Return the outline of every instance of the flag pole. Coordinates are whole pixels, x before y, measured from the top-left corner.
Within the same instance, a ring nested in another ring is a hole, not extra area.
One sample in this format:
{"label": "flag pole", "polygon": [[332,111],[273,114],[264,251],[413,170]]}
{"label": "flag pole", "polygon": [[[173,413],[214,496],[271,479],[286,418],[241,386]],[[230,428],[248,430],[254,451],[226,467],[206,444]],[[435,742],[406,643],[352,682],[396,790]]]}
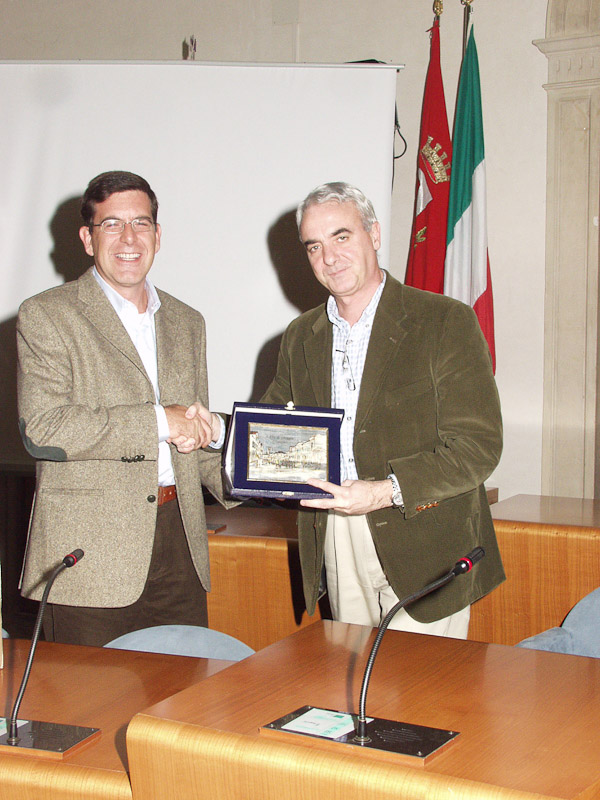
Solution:
{"label": "flag pole", "polygon": [[443,12],[443,0],[434,0],[433,7],[434,14],[437,19],[439,19],[439,18]]}
{"label": "flag pole", "polygon": [[469,27],[470,15],[472,11],[471,5],[473,0],[461,0],[461,4],[464,6],[463,27],[463,42],[462,55],[464,59],[464,57],[466,50],[468,38],[468,31]]}

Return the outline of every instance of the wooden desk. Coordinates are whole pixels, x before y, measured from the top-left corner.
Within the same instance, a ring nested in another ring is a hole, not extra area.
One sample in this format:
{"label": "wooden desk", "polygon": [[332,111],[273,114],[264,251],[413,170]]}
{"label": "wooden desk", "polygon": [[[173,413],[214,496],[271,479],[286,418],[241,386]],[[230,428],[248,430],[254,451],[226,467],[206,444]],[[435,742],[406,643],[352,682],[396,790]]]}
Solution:
{"label": "wooden desk", "polygon": [[469,638],[482,641],[511,644],[552,627],[559,626],[570,609],[583,597],[600,585],[600,501],[530,495],[518,495],[491,506],[498,543],[508,580],[490,594],[472,606]]}
{"label": "wooden desk", "polygon": [[596,500],[523,494],[519,494],[491,506],[492,515],[495,520],[519,522],[555,526],[600,529],[600,501]]}
{"label": "wooden desk", "polygon": [[[345,797],[332,783],[325,782],[333,774],[345,782],[351,775],[373,774],[376,781],[385,773],[388,789],[379,798],[444,799],[538,797],[586,800],[600,797],[600,660],[398,632],[387,631],[372,675],[366,713],[461,732],[453,744],[425,766],[380,765],[342,748],[339,756],[312,748],[306,766],[312,763],[330,792],[320,793],[332,800]],[[134,800],[192,800],[215,797],[213,782],[230,783],[221,797],[242,797],[246,800],[298,799],[320,795],[303,793],[301,774],[286,768],[302,757],[308,740],[299,737],[290,745],[260,737],[260,762],[270,773],[258,785],[235,787],[232,782],[252,779],[251,771],[244,776],[215,767],[209,758],[203,758],[201,742],[218,731],[234,734],[233,766],[236,746],[243,750],[261,726],[305,704],[357,712],[360,685],[374,630],[323,620],[267,648],[244,661],[136,715],[128,726],[127,741]]]}
{"label": "wooden desk", "polygon": [[[59,762],[19,755],[0,754],[0,800],[39,800],[67,798],[80,800],[131,799],[131,789],[127,773],[125,729],[132,716],[141,709],[231,665],[230,661],[220,661],[40,642],[34,662],[29,683],[19,714],[20,718],[67,723],[102,728],[101,738]],[[0,692],[3,716],[9,716],[19,687],[29,648],[29,640],[4,640],[5,667],[0,673]]]}

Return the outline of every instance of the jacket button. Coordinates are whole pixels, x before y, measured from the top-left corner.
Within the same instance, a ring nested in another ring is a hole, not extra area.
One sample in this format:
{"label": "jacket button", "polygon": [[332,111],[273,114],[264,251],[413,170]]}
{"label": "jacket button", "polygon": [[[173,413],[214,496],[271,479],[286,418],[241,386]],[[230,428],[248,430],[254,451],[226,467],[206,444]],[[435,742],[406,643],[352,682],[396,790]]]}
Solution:
{"label": "jacket button", "polygon": [[152,503],[156,502],[156,496],[154,495],[149,495],[147,498],[148,502]]}

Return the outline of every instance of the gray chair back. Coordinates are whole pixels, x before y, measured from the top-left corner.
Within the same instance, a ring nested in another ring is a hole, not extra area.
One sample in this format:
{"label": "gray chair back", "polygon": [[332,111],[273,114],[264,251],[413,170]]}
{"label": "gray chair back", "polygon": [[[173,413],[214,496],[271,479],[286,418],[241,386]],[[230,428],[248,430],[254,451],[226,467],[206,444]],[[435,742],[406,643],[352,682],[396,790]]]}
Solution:
{"label": "gray chair back", "polygon": [[600,658],[600,586],[580,600],[567,615],[560,627],[551,628],[536,635],[523,640],[516,645],[519,647],[584,656]]}
{"label": "gray chair back", "polygon": [[253,649],[237,639],[222,632],[199,626],[175,625],[156,626],[127,633],[104,645],[108,648],[132,650],[237,661],[241,660],[254,653]]}

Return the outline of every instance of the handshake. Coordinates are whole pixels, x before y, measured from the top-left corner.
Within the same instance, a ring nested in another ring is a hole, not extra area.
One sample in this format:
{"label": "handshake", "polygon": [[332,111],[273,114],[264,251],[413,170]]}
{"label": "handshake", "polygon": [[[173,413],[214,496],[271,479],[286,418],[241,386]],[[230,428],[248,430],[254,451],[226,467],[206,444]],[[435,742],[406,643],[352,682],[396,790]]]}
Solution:
{"label": "handshake", "polygon": [[206,408],[198,401],[189,406],[175,405],[166,406],[165,411],[169,428],[169,442],[175,446],[180,453],[189,453],[195,450],[206,447],[212,442],[216,442],[220,438],[222,422],[220,417]]}

